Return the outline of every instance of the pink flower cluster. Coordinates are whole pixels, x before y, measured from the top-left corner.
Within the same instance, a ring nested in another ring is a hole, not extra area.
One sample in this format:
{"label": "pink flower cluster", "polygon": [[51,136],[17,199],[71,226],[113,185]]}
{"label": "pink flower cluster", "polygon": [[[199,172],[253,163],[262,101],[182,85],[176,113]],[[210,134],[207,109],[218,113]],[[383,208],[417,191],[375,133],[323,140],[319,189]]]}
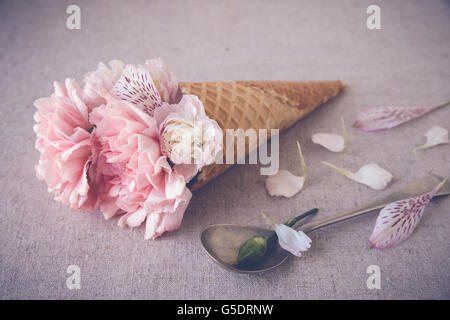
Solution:
{"label": "pink flower cluster", "polygon": [[[222,131],[215,121],[206,116],[200,100],[196,96],[183,95],[176,79],[163,62],[159,59],[146,61],[144,65],[126,65],[116,60],[110,62],[110,68],[100,62],[96,70],[85,75],[85,86],[82,90],[75,80],[67,79],[65,83],[54,83],[55,91],[51,96],[35,100],[36,109],[34,130],[37,136],[36,147],[41,154],[36,170],[38,178],[46,181],[49,191],[55,194],[55,199],[75,209],[90,210],[100,209],[106,219],[122,213],[118,222],[120,226],[136,227],[146,222],[145,239],[154,239],[166,231],[171,231],[179,228],[184,213],[192,195],[186,185],[203,166],[212,163],[222,147]],[[170,159],[176,155],[162,145],[189,145],[180,143],[180,137],[188,137],[189,142],[200,133],[200,153],[207,153],[201,160],[189,158],[195,162],[176,163]],[[176,140],[172,141],[175,132]],[[181,135],[176,134],[181,129]]]}

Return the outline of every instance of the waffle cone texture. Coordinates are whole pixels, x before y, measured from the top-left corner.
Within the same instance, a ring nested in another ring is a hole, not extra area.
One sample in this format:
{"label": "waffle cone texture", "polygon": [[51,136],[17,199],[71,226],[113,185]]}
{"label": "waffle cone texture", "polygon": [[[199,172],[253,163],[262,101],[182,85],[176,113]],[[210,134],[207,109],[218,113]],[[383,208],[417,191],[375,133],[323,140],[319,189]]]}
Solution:
{"label": "waffle cone texture", "polygon": [[[344,82],[339,81],[307,82],[285,81],[228,81],[206,82],[189,82],[181,83],[181,87],[185,93],[196,95],[202,102],[209,117],[217,121],[224,132],[224,150],[227,150],[225,135],[225,129],[241,129],[245,131],[249,129],[278,129],[282,132],[307,115],[319,106],[337,95],[345,86]],[[194,183],[190,185],[192,191],[196,190],[230,168],[233,164],[225,164],[225,159],[222,164],[214,164],[204,167]],[[246,156],[254,150],[249,150],[248,141],[246,141]],[[268,138],[270,138],[270,130],[268,130]],[[259,145],[266,141],[258,141]],[[235,156],[237,152],[235,143]]]}

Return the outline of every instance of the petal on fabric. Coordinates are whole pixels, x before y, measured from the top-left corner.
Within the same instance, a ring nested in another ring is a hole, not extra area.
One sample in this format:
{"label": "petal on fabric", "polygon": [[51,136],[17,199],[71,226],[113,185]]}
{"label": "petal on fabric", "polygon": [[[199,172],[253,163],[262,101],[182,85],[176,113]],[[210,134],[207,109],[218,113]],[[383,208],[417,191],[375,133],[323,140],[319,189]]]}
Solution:
{"label": "petal on fabric", "polygon": [[414,151],[415,152],[418,150],[429,148],[435,146],[442,144],[448,144],[449,142],[449,134],[448,130],[439,126],[435,126],[431,128],[425,133],[426,141],[425,145],[420,146],[415,148]]}
{"label": "petal on fabric", "polygon": [[410,236],[419,223],[423,215],[425,208],[439,189],[448,181],[445,179],[433,190],[428,193],[415,197],[403,200],[397,201],[388,205],[380,211],[378,216],[372,233],[369,239],[372,247],[383,248],[388,248],[396,245],[402,242]]}
{"label": "petal on fabric", "polygon": [[288,171],[283,169],[281,169],[275,174],[267,177],[265,181],[266,188],[270,196],[278,196],[291,197],[298,193],[304,186],[305,178],[304,176],[300,177],[294,175]]}
{"label": "petal on fabric", "polygon": [[400,107],[392,106],[372,108],[364,111],[358,115],[354,123],[354,126],[364,131],[375,131],[389,129],[422,116],[438,108],[448,105],[450,101],[448,101],[436,106],[406,107]]}
{"label": "petal on fabric", "polygon": [[373,163],[362,166],[354,175],[356,181],[366,185],[376,190],[380,190],[385,188],[391,181],[393,176],[390,172]]}
{"label": "petal on fabric", "polygon": [[378,190],[384,189],[391,181],[393,176],[390,172],[373,163],[365,165],[359,169],[355,174],[347,170],[338,167],[330,163],[324,161],[320,161],[324,164],[330,167],[352,180],[368,186],[373,189]]}
{"label": "petal on fabric", "polygon": [[343,136],[341,135],[335,134],[321,133],[317,133],[312,135],[312,141],[315,143],[320,145],[333,152],[340,152],[344,150],[345,148],[345,140]]}
{"label": "petal on fabric", "polygon": [[281,169],[277,171],[274,175],[269,176],[265,181],[266,188],[270,196],[279,196],[292,197],[302,189],[304,185],[306,179],[307,167],[303,155],[299,141],[296,141],[297,145],[299,154],[300,161],[304,176],[299,177],[292,174],[289,171]]}

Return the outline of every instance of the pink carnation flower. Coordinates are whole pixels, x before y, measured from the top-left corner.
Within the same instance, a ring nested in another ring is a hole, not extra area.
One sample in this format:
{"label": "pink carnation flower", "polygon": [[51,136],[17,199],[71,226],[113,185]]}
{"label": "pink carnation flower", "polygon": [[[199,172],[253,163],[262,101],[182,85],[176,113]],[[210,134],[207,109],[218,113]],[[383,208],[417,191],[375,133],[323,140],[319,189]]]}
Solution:
{"label": "pink carnation flower", "polygon": [[88,120],[89,109],[80,97],[82,93],[76,81],[71,79],[66,79],[65,84],[54,82],[55,92],[49,97],[41,98],[35,101],[37,111],[34,116],[36,122],[34,128],[37,138],[35,146],[41,154],[36,170],[38,178],[46,181],[49,191],[55,194],[55,200],[62,202],[76,209],[94,209],[96,193],[95,189],[90,187],[89,169],[93,159],[91,151],[91,135],[89,131],[91,126]]}
{"label": "pink carnation flower", "polygon": [[109,218],[120,213],[125,213],[118,222],[120,226],[136,227],[146,220],[146,226],[145,239],[154,239],[166,231],[176,230],[180,225],[184,212],[191,197],[191,193],[186,186],[185,176],[173,170],[169,164],[166,157],[160,152],[159,135],[156,120],[131,103],[106,96],[108,100],[106,104],[96,108],[90,113],[90,121],[95,125],[94,134],[95,147],[98,151],[98,157],[94,169],[99,188],[99,206],[105,217]]}

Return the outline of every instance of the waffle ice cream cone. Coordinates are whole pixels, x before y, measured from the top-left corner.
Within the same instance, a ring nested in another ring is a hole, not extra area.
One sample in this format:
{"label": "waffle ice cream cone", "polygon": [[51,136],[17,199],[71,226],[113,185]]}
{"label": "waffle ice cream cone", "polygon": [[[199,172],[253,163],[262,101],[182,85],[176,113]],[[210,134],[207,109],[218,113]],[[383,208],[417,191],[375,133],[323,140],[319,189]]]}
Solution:
{"label": "waffle ice cream cone", "polygon": [[[186,93],[198,96],[204,105],[207,115],[218,122],[225,134],[225,129],[241,129],[246,130],[251,128],[256,130],[263,129],[278,129],[282,132],[304,117],[320,105],[337,95],[345,86],[344,82],[339,81],[307,82],[281,81],[228,81],[206,82],[191,82],[181,83],[182,90]],[[191,186],[191,190],[196,190],[231,167],[233,164],[213,164],[203,168],[197,179]],[[246,141],[246,152],[247,156],[253,150],[249,150],[248,141]],[[268,138],[270,138],[270,130],[268,130]],[[224,150],[226,150],[225,139],[224,140]],[[266,141],[258,141],[259,145]]]}

